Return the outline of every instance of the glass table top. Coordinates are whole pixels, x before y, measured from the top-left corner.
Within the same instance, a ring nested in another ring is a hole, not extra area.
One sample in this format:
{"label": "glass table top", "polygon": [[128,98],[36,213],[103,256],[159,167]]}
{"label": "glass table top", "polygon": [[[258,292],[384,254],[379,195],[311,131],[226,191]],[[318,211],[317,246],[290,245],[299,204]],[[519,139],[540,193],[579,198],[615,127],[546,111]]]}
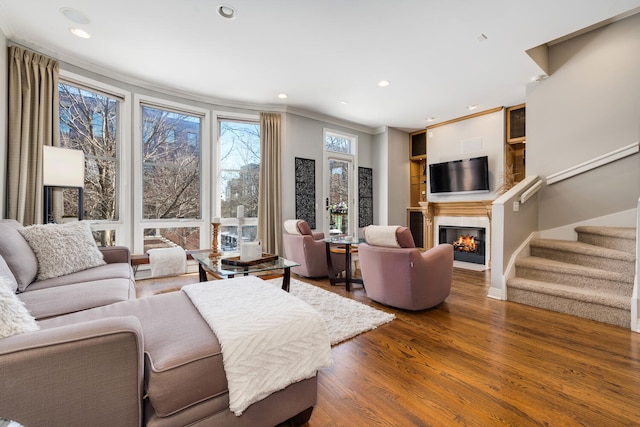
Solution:
{"label": "glass table top", "polygon": [[365,239],[351,236],[333,236],[335,237],[330,237],[323,239],[326,243],[341,244],[357,245],[365,242]]}
{"label": "glass table top", "polygon": [[223,259],[238,256],[240,252],[225,252],[220,258],[209,258],[210,252],[198,252],[191,255],[196,260],[206,269],[221,276],[230,276],[239,274],[265,272],[279,269],[295,267],[299,266],[299,264],[281,257],[276,260],[266,261],[246,266],[226,264],[222,262]]}

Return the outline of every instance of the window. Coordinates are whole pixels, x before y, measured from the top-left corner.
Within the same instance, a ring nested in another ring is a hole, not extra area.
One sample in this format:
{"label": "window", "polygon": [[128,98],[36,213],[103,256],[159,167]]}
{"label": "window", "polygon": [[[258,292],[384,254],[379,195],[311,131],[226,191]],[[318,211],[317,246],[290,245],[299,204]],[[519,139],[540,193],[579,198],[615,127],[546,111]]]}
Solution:
{"label": "window", "polygon": [[325,151],[339,153],[352,154],[352,142],[353,138],[332,133],[326,131],[325,136]]}
{"label": "window", "polygon": [[[232,250],[237,247],[238,235],[238,225],[242,225],[241,231],[243,240],[255,240],[257,233],[258,199],[260,168],[260,128],[259,123],[251,121],[239,121],[220,119],[218,123],[219,127],[219,148],[220,158],[219,187],[221,215],[223,219],[220,241],[223,250]],[[244,214],[244,224],[239,224],[233,219],[237,218],[238,206],[243,206]]]}
{"label": "window", "polygon": [[200,195],[200,149],[201,117],[175,112],[153,107],[142,106],[142,132],[143,200],[143,215],[145,219],[156,219],[201,218]]}
{"label": "window", "polygon": [[[115,221],[119,219],[117,178],[119,165],[117,153],[119,118],[118,112],[120,100],[116,97],[81,88],[69,83],[61,82],[58,87],[59,92],[60,142],[61,147],[83,150],[85,157],[84,215],[87,220]],[[77,212],[77,195],[70,191],[64,195],[64,212]],[[112,243],[111,238],[101,239],[106,243]]]}
{"label": "window", "polygon": [[137,179],[136,191],[141,191],[141,197],[135,207],[142,222],[135,224],[134,250],[138,252],[156,248],[180,246],[187,250],[199,249],[207,228],[203,226],[203,209],[202,145],[205,132],[207,114],[203,112],[189,112],[186,105],[161,106],[158,100],[144,99],[137,102],[139,114],[137,118],[140,131],[136,150],[140,155],[141,168],[135,172]]}

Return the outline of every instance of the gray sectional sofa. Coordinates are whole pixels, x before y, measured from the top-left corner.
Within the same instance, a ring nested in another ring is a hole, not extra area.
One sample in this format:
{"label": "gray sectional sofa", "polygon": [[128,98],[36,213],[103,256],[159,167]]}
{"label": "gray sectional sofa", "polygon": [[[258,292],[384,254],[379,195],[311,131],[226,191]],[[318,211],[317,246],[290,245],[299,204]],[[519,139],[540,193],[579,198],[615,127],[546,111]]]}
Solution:
{"label": "gray sectional sofa", "polygon": [[38,258],[19,230],[23,227],[13,220],[0,220],[0,276],[15,284],[17,295],[37,322],[38,330],[0,338],[0,418],[12,419],[28,427],[49,426],[274,426],[286,422],[292,425],[301,425],[309,419],[317,398],[317,376],[293,384],[252,405],[239,417],[229,411],[229,398],[220,345],[215,335],[183,291],[135,299],[135,285],[127,247],[101,248],[105,264],[59,277],[38,280]]}

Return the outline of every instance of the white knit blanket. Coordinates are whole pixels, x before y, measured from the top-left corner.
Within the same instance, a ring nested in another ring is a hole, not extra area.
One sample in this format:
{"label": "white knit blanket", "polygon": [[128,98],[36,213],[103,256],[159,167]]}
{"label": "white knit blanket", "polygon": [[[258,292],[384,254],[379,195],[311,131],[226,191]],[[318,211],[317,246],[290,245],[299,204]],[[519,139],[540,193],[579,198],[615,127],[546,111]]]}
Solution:
{"label": "white knit blanket", "polygon": [[224,366],[228,384],[230,409],[238,417],[250,405],[291,384],[314,376],[319,369],[331,366],[332,361],[329,337],[324,321],[316,310],[300,299],[254,276],[229,279],[195,284],[182,287],[216,335],[221,345]]}

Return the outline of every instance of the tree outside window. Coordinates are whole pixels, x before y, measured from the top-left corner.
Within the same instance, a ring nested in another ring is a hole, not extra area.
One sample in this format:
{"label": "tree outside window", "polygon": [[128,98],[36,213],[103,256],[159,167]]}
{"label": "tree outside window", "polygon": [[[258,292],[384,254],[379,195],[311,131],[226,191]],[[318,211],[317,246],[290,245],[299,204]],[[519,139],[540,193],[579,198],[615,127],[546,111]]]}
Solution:
{"label": "tree outside window", "polygon": [[[201,181],[200,177],[201,135],[202,117],[149,106],[142,106],[142,145],[143,191],[143,219],[151,220],[201,219]],[[144,249],[177,245],[187,249],[199,249],[199,227],[167,227],[157,228],[144,228]]]}
{"label": "tree outside window", "polygon": [[[117,203],[117,183],[118,169],[117,146],[118,110],[119,99],[81,88],[61,81],[58,86],[59,94],[59,109],[60,145],[65,148],[83,150],[85,158],[84,218],[88,220],[114,221],[118,220],[119,214]],[[63,215],[79,211],[77,195],[73,190],[64,191],[64,202]],[[113,231],[103,231],[96,234],[99,243],[103,245],[112,245],[116,241]]]}
{"label": "tree outside window", "polygon": [[[255,240],[257,233],[257,228],[258,204],[258,199],[260,168],[260,128],[259,123],[244,121],[219,120],[220,168],[219,186],[221,213],[221,218],[237,218],[237,206],[244,205],[244,217],[248,219],[250,223],[242,228],[243,240]],[[237,230],[235,226],[222,226],[221,238],[223,249],[228,250],[234,249],[237,245]]]}

